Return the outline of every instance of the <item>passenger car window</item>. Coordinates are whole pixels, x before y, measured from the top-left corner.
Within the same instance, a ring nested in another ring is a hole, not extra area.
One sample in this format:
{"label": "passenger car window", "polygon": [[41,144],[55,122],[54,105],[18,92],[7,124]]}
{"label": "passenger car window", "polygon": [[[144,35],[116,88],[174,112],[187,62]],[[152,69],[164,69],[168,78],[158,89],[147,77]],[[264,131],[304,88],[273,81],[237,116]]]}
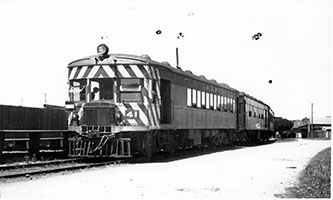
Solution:
{"label": "passenger car window", "polygon": [[190,88],[187,88],[187,106],[191,106],[192,104],[192,92]]}

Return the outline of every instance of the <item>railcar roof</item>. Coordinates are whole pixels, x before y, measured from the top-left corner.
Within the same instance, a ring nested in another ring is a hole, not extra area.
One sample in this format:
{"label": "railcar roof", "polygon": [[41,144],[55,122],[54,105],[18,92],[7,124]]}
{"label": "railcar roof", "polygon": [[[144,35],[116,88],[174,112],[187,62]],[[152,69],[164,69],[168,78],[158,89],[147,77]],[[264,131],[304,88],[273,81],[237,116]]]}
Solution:
{"label": "railcar roof", "polygon": [[101,61],[98,57],[97,55],[89,56],[76,60],[70,63],[69,62],[68,68],[87,65],[99,65],[130,64],[151,64],[160,66],[173,72],[174,73],[180,74],[188,77],[194,79],[201,81],[220,87],[236,92],[238,92],[237,90],[224,83],[219,83],[215,80],[214,79],[210,80],[205,77],[201,75],[199,76],[195,75],[190,71],[188,70],[184,71],[181,69],[176,68],[171,66],[168,62],[159,62],[152,60],[149,56],[144,54],[140,56],[128,54],[122,54],[116,53],[118,54],[108,54],[108,57]]}
{"label": "railcar roof", "polygon": [[149,56],[144,54],[140,56],[133,55],[129,54],[121,54],[117,53],[119,54],[108,54],[108,57],[101,61],[98,57],[97,55],[88,56],[74,61],[68,64],[68,68],[79,66],[88,65],[95,65],[106,64],[104,65],[110,64],[108,65],[115,64],[129,64],[133,63],[140,64],[159,63],[158,62],[151,60]]}
{"label": "railcar roof", "polygon": [[245,93],[246,92],[240,92],[240,94],[239,92],[240,96],[244,96],[253,100],[266,106],[269,107],[269,105],[268,105],[262,101],[250,95]]}

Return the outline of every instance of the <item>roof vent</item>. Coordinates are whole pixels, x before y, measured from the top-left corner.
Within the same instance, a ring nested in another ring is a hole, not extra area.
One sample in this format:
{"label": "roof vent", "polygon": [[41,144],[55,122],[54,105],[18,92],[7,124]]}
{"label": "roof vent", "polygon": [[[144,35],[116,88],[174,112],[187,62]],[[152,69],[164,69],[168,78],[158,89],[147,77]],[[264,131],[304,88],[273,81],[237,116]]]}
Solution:
{"label": "roof vent", "polygon": [[186,72],[193,75],[193,73],[189,70],[184,71]]}
{"label": "roof vent", "polygon": [[221,82],[222,83],[218,83],[226,87],[228,87],[230,86],[226,84]]}
{"label": "roof vent", "polygon": [[141,57],[147,59],[151,60],[150,56],[146,54],[142,54]]}
{"label": "roof vent", "polygon": [[171,67],[170,63],[166,61],[162,61],[164,62],[161,62],[161,64]]}

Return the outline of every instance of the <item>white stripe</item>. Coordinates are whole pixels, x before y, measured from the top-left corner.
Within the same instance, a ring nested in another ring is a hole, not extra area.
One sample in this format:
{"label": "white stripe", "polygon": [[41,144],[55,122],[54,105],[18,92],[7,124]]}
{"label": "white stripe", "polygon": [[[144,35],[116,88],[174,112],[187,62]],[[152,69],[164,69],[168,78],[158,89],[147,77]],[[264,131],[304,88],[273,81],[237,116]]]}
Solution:
{"label": "white stripe", "polygon": [[[86,101],[89,102],[90,102],[90,99],[91,93],[89,90],[87,93],[87,97]],[[88,81],[88,83],[86,87],[86,89],[87,91],[89,87],[90,89],[90,81]]]}
{"label": "white stripe", "polygon": [[77,79],[79,79],[83,78],[84,75],[88,67],[86,66],[85,66],[81,68],[81,70],[78,75]]}
{"label": "white stripe", "polygon": [[69,77],[69,80],[73,79],[75,74],[77,70],[77,67],[73,67],[71,73]]}
{"label": "white stripe", "polygon": [[114,73],[114,72],[109,65],[104,65],[102,66],[104,70],[105,70],[109,77],[116,77]]}
{"label": "white stripe", "polygon": [[83,103],[80,108],[78,112],[79,118],[79,120],[81,120],[83,113],[83,108],[85,104],[86,103]]}
{"label": "white stripe", "polygon": [[141,71],[137,65],[130,65],[130,66],[135,74],[137,76],[135,77],[141,78],[145,78],[143,73]]}
{"label": "white stripe", "polygon": [[124,76],[122,77],[130,78],[131,77],[129,73],[127,71],[123,65],[118,65],[118,68],[119,72]]}
{"label": "white stripe", "polygon": [[113,88],[114,90],[113,94],[114,92],[114,98],[116,103],[118,101],[117,94],[117,92],[115,88],[117,88],[117,81],[114,81],[114,88]]}
{"label": "white stripe", "polygon": [[161,99],[161,98],[160,94],[161,96],[160,91],[159,85],[160,87],[160,81],[158,85],[156,81],[156,87],[157,95],[157,99]]}
{"label": "white stripe", "polygon": [[160,80],[159,68],[158,70],[156,67],[156,71],[157,79]]}
{"label": "white stripe", "polygon": [[149,103],[149,101],[147,97],[148,96],[144,96],[144,103]]}
{"label": "white stripe", "polygon": [[134,110],[138,110],[139,112],[139,117],[144,124],[148,126],[149,126],[147,117],[146,115],[141,109],[138,105],[137,103],[130,103],[130,105],[133,109]]}
{"label": "white stripe", "polygon": [[158,103],[156,103],[156,108],[157,110],[158,122],[160,118],[160,107]]}
{"label": "white stripe", "polygon": [[137,121],[134,119],[127,119],[131,126],[132,125],[138,125]]}
{"label": "white stripe", "polygon": [[[147,91],[148,94],[147,94],[150,100],[152,98],[151,87],[149,87],[151,82],[153,82],[149,79],[145,79],[144,83],[144,87]],[[145,103],[149,103],[147,96],[144,96],[144,101]]]}
{"label": "white stripe", "polygon": [[157,77],[156,79],[155,68],[154,67],[150,67],[150,68],[152,72],[153,79],[155,79],[156,81]]}
{"label": "white stripe", "polygon": [[89,73],[87,77],[88,78],[93,78],[100,66],[93,66],[93,67]]}
{"label": "white stripe", "polygon": [[148,75],[148,78],[152,78],[151,72],[149,66],[145,65],[144,66],[144,67]]}
{"label": "white stripe", "polygon": [[148,103],[146,106],[146,108],[148,111],[150,124],[151,126],[155,126],[155,124],[153,118],[151,107],[151,105],[150,107]]}

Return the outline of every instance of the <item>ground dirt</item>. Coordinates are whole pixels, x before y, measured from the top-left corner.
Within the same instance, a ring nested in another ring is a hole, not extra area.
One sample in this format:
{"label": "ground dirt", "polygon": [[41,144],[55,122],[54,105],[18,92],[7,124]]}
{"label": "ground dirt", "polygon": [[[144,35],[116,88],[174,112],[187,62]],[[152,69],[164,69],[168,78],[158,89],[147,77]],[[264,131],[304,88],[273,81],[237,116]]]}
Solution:
{"label": "ground dirt", "polygon": [[325,140],[310,140],[300,139],[293,142],[284,142],[252,147],[247,147],[169,162],[136,164],[128,164],[105,167],[47,176],[9,183],[0,183],[0,199],[79,199],[152,199],[157,200],[170,199],[262,199],[277,198],[279,194],[285,193],[285,188],[291,187],[296,181],[298,176],[312,157],[322,150],[331,146],[331,141]]}

